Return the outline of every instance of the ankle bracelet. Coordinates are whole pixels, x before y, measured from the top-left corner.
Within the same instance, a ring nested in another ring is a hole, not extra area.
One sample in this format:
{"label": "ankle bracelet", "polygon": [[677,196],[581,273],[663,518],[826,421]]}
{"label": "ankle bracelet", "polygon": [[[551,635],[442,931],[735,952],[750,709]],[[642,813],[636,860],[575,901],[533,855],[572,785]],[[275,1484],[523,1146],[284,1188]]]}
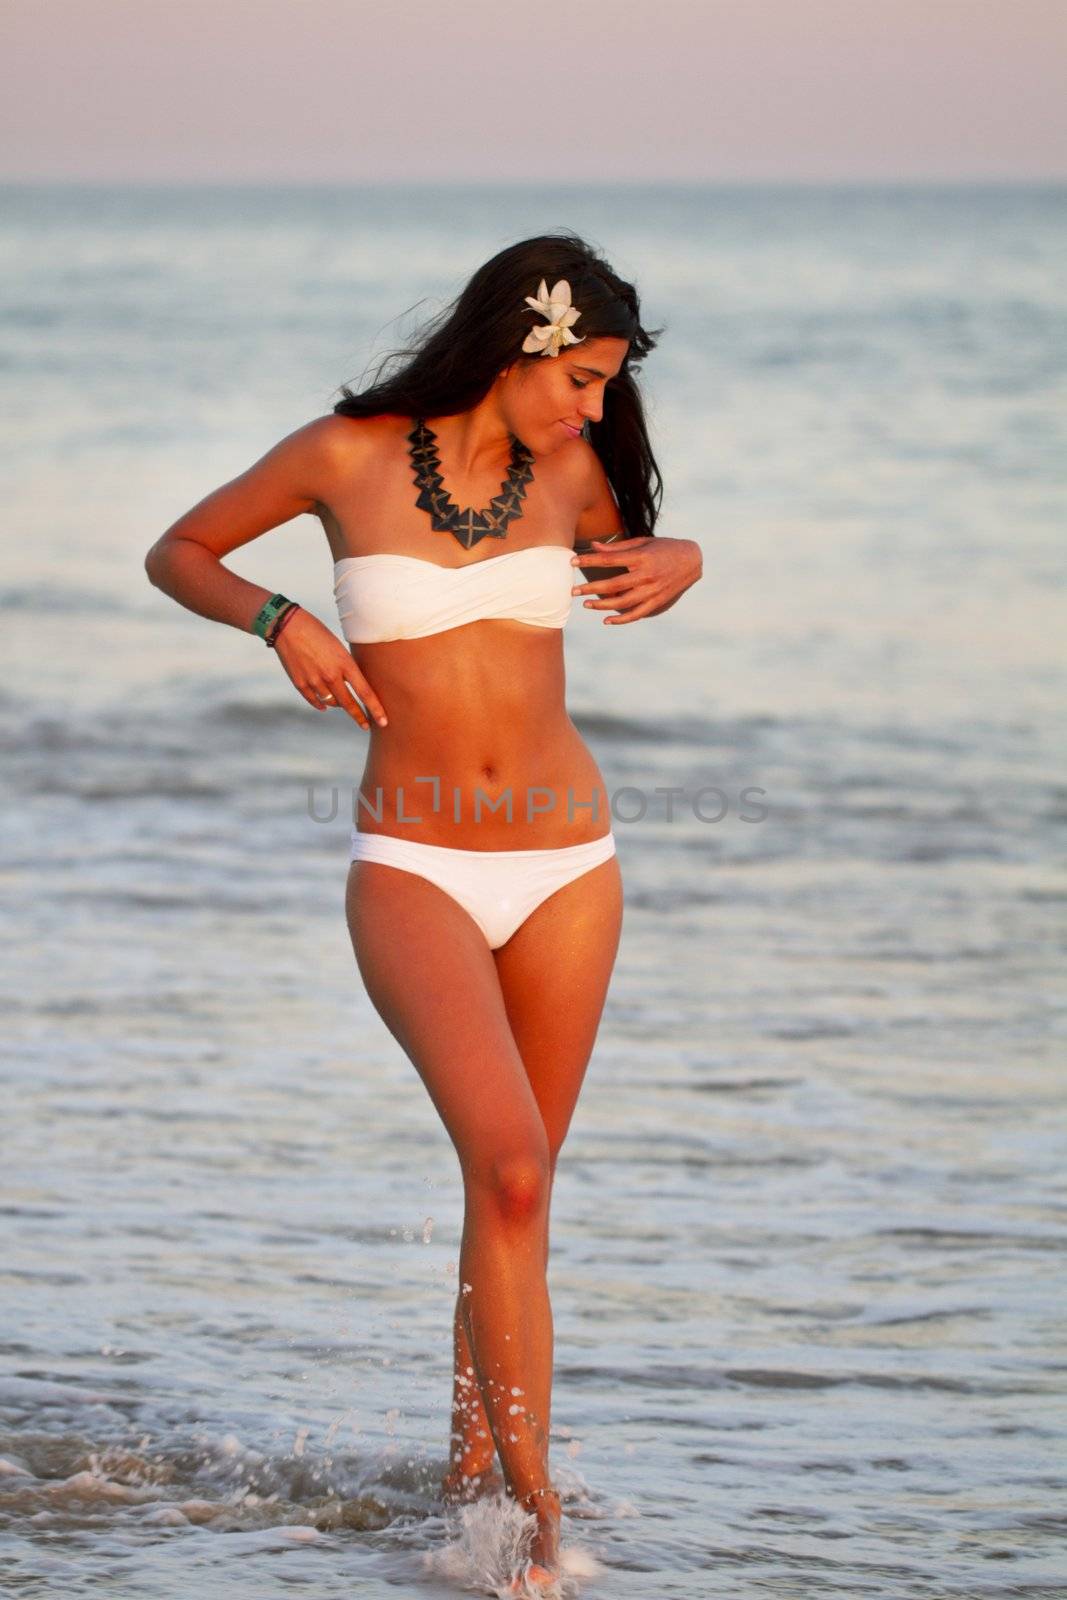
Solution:
{"label": "ankle bracelet", "polygon": [[526,1500],[542,1495],[555,1495],[558,1499],[559,1493],[558,1489],[553,1486],[547,1486],[531,1490],[518,1497],[519,1503],[524,1504]]}

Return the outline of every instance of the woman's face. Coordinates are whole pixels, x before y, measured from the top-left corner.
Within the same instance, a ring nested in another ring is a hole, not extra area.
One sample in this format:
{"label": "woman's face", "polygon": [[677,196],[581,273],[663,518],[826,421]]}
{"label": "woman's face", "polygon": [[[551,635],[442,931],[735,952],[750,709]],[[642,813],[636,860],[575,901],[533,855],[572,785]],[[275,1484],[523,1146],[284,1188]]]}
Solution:
{"label": "woman's face", "polygon": [[501,377],[500,404],[507,427],[536,455],[549,455],[580,434],[583,422],[601,420],[605,385],[619,373],[629,347],[628,341],[618,337],[596,337],[563,348],[555,357],[544,355],[513,364]]}

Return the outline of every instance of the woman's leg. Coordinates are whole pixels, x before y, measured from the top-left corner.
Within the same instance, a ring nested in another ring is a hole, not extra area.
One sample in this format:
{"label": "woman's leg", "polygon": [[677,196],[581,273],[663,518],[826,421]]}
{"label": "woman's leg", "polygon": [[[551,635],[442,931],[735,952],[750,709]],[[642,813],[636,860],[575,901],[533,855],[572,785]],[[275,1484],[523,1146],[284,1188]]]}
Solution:
{"label": "woman's leg", "polygon": [[[493,952],[509,1022],[548,1137],[550,1158],[550,1194],[559,1152],[570,1125],[598,1029],[620,939],[623,916],[623,886],[617,858],[613,857],[569,884],[541,904],[505,945]],[[462,1436],[454,1451],[446,1490],[463,1497],[462,1471],[484,1473],[492,1462],[491,1435],[488,1452],[481,1434],[489,1431],[477,1390],[466,1400],[467,1390],[457,1381],[472,1364],[457,1297],[454,1386],[468,1409],[454,1413],[453,1429]],[[534,1549],[536,1559],[551,1561],[553,1507],[532,1506],[544,1526],[544,1541]],[[548,1421],[550,1417],[550,1390],[530,1397]],[[549,1243],[547,1217],[543,1242],[546,1267]]]}
{"label": "woman's leg", "polygon": [[464,1319],[482,1401],[508,1485],[517,1498],[547,1483],[547,1426],[534,1410],[513,1411],[534,1373],[538,1390],[545,1389],[543,1370],[552,1338],[543,1261],[550,1161],[545,1129],[509,1024],[491,951],[473,918],[441,888],[412,872],[364,859],[350,868],[346,910],[357,963],[373,1004],[419,1072],[456,1148],[464,1180],[466,1217],[460,1267]]}
{"label": "woman's leg", "polygon": [[[357,863],[350,875],[348,909],[354,949],[372,1001],[420,1071],[460,1154],[468,1203],[455,1329],[454,1429],[462,1435],[452,1463],[489,1466],[494,1440],[512,1493],[546,1485],[553,1329],[545,1279],[548,1244],[548,1198],[560,1147],[568,1128],[597,1031],[622,926],[622,887],[617,858],[611,857],[550,896],[500,949],[490,952],[472,919],[434,884],[381,864]],[[504,1273],[496,1285],[505,1295],[482,1296],[490,1321],[479,1340],[478,1319],[469,1317],[474,1292],[472,1272],[483,1276],[484,1241],[503,1236],[504,1258],[522,1256],[518,1285]],[[558,1517],[545,1496],[531,1503],[542,1527],[539,1560],[551,1560]],[[526,1156],[526,1175],[506,1179],[498,1152],[517,1136]],[[503,1338],[508,1307],[526,1329],[526,1338]],[[536,1483],[530,1483],[530,1443],[541,1461]],[[496,1180],[484,1181],[492,1149],[498,1150]],[[410,952],[417,949],[419,983],[412,985]],[[515,1363],[515,1345],[528,1353]],[[531,1095],[538,1127],[531,1125]]]}
{"label": "woman's leg", "polygon": [[[453,1378],[449,1469],[441,1487],[447,1501],[469,1501],[489,1485],[496,1457],[496,1449],[476,1377],[463,1312],[464,1297],[461,1289],[457,1294],[453,1319]],[[544,1237],[544,1265],[547,1273],[548,1251],[548,1230],[546,1226]],[[550,1175],[550,1198],[556,1163],[553,1159]]]}
{"label": "woman's leg", "polygon": [[448,1472],[440,1487],[447,1502],[469,1501],[489,1486],[496,1456],[496,1447],[482,1401],[463,1315],[463,1293],[458,1291],[454,1310],[452,1336],[453,1358],[453,1374]]}

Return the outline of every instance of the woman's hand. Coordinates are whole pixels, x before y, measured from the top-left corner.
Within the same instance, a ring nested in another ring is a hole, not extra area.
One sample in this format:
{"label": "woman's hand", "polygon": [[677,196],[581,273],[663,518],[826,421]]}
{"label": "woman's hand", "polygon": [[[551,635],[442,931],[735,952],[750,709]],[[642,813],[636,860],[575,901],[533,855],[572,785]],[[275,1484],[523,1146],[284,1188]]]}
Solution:
{"label": "woman's hand", "polygon": [[388,725],[384,709],[374,691],[360,672],[351,654],[332,631],[313,615],[301,608],[286,624],[273,649],[297,690],[314,709],[325,711],[334,703],[347,712],[363,728],[370,728],[364,709],[349,691],[354,690],[380,725]]}
{"label": "woman's hand", "polygon": [[603,618],[605,624],[632,622],[642,617],[659,615],[673,605],[682,594],[702,577],[702,551],[696,541],[657,536],[643,536],[619,541],[590,541],[590,555],[574,558],[573,564],[588,567],[619,564],[615,557],[624,551],[627,571],[617,577],[599,579],[576,586],[571,592],[576,595],[588,594],[598,597],[586,600],[585,604],[593,609],[615,608],[626,614]]}

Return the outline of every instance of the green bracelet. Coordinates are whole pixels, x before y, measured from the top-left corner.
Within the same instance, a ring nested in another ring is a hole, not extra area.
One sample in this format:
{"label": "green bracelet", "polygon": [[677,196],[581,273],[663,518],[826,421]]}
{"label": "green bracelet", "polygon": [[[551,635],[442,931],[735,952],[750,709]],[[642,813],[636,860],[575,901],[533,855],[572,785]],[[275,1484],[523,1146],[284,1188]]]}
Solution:
{"label": "green bracelet", "polygon": [[265,640],[270,626],[282,610],[293,603],[282,594],[278,593],[272,596],[265,604],[256,616],[252,625],[252,631]]}

